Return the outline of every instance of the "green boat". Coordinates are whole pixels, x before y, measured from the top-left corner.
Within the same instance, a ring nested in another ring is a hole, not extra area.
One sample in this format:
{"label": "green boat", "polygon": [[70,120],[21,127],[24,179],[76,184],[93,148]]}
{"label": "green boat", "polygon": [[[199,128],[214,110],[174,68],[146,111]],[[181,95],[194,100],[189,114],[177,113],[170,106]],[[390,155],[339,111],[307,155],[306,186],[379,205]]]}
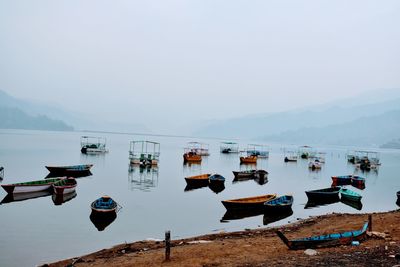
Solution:
{"label": "green boat", "polygon": [[360,201],[362,197],[361,195],[353,191],[346,188],[341,188],[340,193],[342,199],[345,199],[353,201]]}

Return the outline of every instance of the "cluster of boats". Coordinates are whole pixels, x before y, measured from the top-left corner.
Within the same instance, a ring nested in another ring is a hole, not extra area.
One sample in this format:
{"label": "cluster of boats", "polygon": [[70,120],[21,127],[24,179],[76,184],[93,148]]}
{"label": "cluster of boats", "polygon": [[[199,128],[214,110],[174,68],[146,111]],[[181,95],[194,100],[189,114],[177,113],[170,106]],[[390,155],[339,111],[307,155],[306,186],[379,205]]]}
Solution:
{"label": "cluster of boats", "polygon": [[349,151],[347,154],[347,161],[352,164],[354,164],[357,169],[362,169],[360,170],[365,171],[376,170],[381,165],[379,157],[379,153],[374,151],[365,151],[358,150],[354,151]]}

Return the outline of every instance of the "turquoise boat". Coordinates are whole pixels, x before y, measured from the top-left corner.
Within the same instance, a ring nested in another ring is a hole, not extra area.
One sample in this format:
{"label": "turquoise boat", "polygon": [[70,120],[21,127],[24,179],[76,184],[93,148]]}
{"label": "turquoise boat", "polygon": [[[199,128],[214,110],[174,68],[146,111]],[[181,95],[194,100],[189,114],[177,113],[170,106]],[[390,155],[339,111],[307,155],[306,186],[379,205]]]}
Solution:
{"label": "turquoise boat", "polygon": [[362,197],[361,195],[353,191],[346,188],[341,188],[340,193],[342,199],[345,199],[355,201],[360,201]]}

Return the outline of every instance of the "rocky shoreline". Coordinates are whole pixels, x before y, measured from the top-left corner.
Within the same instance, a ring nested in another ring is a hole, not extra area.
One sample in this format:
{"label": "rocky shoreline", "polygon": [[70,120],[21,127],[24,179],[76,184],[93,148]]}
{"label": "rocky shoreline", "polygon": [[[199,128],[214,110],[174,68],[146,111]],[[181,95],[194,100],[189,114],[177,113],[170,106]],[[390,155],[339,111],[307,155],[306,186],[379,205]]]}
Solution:
{"label": "rocky shoreline", "polygon": [[43,265],[55,267],[66,266],[391,266],[400,265],[400,210],[380,213],[372,213],[372,231],[365,240],[356,246],[342,246],[317,249],[310,256],[302,250],[289,250],[285,244],[276,236],[276,230],[280,230],[291,238],[297,238],[342,231],[359,229],[368,218],[368,214],[331,214],[313,217],[279,227],[258,229],[226,233],[218,233],[171,241],[171,257],[169,261],[165,261],[165,245],[163,241],[141,241],[117,245],[111,248],[102,250],[83,256]]}

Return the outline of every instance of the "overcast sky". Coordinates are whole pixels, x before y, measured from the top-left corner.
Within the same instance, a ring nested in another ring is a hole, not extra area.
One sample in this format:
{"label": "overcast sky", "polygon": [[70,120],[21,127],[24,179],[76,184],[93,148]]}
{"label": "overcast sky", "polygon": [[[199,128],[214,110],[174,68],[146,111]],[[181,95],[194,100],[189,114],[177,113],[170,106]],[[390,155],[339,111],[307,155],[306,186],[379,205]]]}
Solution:
{"label": "overcast sky", "polygon": [[72,110],[120,120],[144,122],[152,127],[161,121],[173,123],[195,119],[209,119],[239,116],[251,113],[278,111],[320,103],[381,88],[400,88],[400,1],[322,1],[281,1],[187,0],[177,1],[159,0],[126,1],[38,0],[34,1],[2,0],[0,4],[0,88],[13,96],[53,103]]}

